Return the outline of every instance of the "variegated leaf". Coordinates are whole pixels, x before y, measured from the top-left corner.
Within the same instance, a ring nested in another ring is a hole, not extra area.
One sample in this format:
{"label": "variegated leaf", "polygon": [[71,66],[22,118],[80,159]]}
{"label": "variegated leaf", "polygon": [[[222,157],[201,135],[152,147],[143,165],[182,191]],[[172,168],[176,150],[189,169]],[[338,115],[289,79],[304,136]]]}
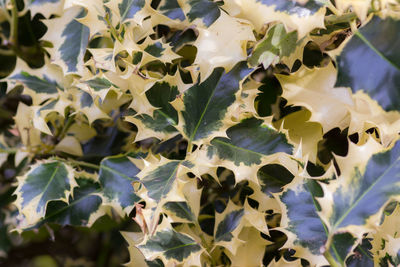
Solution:
{"label": "variegated leaf", "polygon": [[323,0],[310,0],[305,3],[298,1],[274,0],[239,0],[235,1],[226,1],[224,7],[234,15],[251,21],[257,31],[260,31],[263,25],[274,21],[282,22],[285,26],[286,30],[297,30],[300,38],[304,37],[307,33],[316,28],[323,28],[324,26],[325,4]]}
{"label": "variegated leaf", "polygon": [[205,27],[210,27],[219,17],[221,13],[220,8],[219,10],[218,4],[213,1],[207,0],[189,0],[188,3],[189,9],[186,15],[191,23],[192,22],[198,19],[202,21],[203,25],[207,26]]}
{"label": "variegated leaf", "polygon": [[174,107],[180,112],[179,129],[188,139],[190,144],[195,143],[200,144],[202,140],[218,135],[221,136],[226,128],[224,121],[228,108],[235,102],[236,98],[235,94],[239,89],[240,83],[250,72],[245,62],[238,62],[231,71],[225,74],[223,68],[216,68],[208,78],[203,83],[197,83],[186,91],[183,95],[183,101],[179,98],[173,102]]}
{"label": "variegated leaf", "polygon": [[309,261],[312,265],[316,264],[321,265],[328,263],[322,254],[328,235],[327,229],[318,214],[319,206],[315,199],[316,196],[322,196],[322,191],[318,184],[314,180],[304,181],[297,176],[294,181],[285,190],[280,197],[282,208],[282,220],[281,224],[282,230],[288,235],[288,240],[285,246],[296,250],[296,256],[303,257]]}
{"label": "variegated leaf", "polygon": [[178,113],[169,102],[174,101],[179,93],[177,86],[169,83],[160,81],[154,84],[150,89],[146,91],[146,96],[151,105],[157,108],[153,113],[153,117],[143,113],[133,117],[124,117],[127,121],[135,123],[138,128],[138,133],[136,137],[136,140],[148,139],[149,135],[163,140],[177,133],[177,131],[174,126],[178,125]]}
{"label": "variegated leaf", "polygon": [[[134,193],[133,183],[138,181],[137,174],[141,171],[136,165],[131,162],[127,156],[121,155],[117,156],[105,157],[100,163],[99,181],[103,189],[104,204],[110,204],[122,216],[129,213],[133,208],[135,203],[139,202],[140,198]],[[137,153],[136,158],[144,157],[145,155]]]}
{"label": "variegated leaf", "polygon": [[[295,51],[297,43],[297,36],[296,32],[287,33],[283,25],[284,24],[278,24],[270,28],[263,40],[260,41],[255,47],[249,59],[249,63],[254,66],[257,66],[258,64],[262,64],[266,70],[272,63],[274,65],[280,61],[282,57],[287,57]],[[290,68],[293,66],[289,66]]]}
{"label": "variegated leaf", "polygon": [[171,262],[180,263],[184,261],[193,254],[201,252],[202,248],[195,240],[188,236],[184,234],[177,232],[171,228],[165,228],[165,229],[158,231],[152,236],[150,237],[141,244],[137,246],[145,256],[146,260],[151,260],[157,257]]}
{"label": "variegated leaf", "polygon": [[247,166],[256,165],[261,163],[261,158],[275,153],[282,152],[291,154],[292,150],[292,146],[288,144],[285,135],[278,132],[268,127],[262,125],[263,121],[253,118],[247,119],[227,130],[227,134],[228,138],[219,137],[212,139],[211,144],[208,148],[208,156],[210,159],[215,155],[222,159],[232,161],[237,167],[242,163]]}
{"label": "variegated leaf", "polygon": [[357,31],[351,39],[345,46],[337,59],[338,73],[337,86],[350,86],[354,92],[361,90],[365,91],[369,96],[375,100],[386,110],[400,110],[400,93],[399,89],[400,85],[400,53],[397,48],[400,44],[400,36],[397,34],[400,30],[400,21],[390,18],[383,20],[378,17],[374,17],[371,21]]}
{"label": "variegated leaf", "polygon": [[61,201],[52,201],[48,203],[45,217],[36,224],[29,228],[35,228],[39,227],[45,223],[56,223],[61,225],[86,226],[90,227],[96,220],[96,219],[105,214],[103,210],[101,209],[102,201],[101,197],[97,195],[101,192],[100,185],[96,182],[85,177],[86,178],[75,178],[78,186],[74,188],[73,193],[69,198],[68,203]]}
{"label": "variegated leaf", "polygon": [[179,4],[178,0],[162,0],[159,5],[157,9],[161,13],[169,18],[173,20],[177,20],[184,21],[185,19],[185,15],[180,5]]}
{"label": "variegated leaf", "polygon": [[284,134],[278,132],[271,128],[262,125],[262,121],[254,118],[250,118],[245,120],[238,124],[230,128],[226,131],[227,137],[217,137],[211,140],[210,145],[199,151],[198,154],[207,154],[203,156],[196,155],[198,164],[201,164],[200,157],[205,160],[208,165],[212,164],[230,169],[235,173],[236,182],[240,182],[244,179],[252,180],[257,183],[257,166],[263,165],[275,161],[287,164],[288,169],[295,167],[294,162],[290,162],[288,155],[292,153],[292,146],[287,141]]}
{"label": "variegated leaf", "polygon": [[30,225],[35,223],[40,219],[45,216],[49,202],[52,201],[59,200],[68,203],[68,199],[72,192],[73,188],[77,185],[75,180],[74,180],[72,168],[59,161],[50,160],[45,162],[40,162],[30,168],[32,169],[23,176],[18,178],[18,186],[15,192],[17,199],[15,203],[19,210],[25,217],[26,225]]}
{"label": "variegated leaf", "polygon": [[52,42],[54,47],[52,48],[48,48],[48,50],[54,63],[60,66],[63,70],[64,74],[70,74],[81,73],[83,69],[83,58],[89,42],[89,28],[75,20],[84,17],[85,13],[84,9],[77,7],[72,7],[64,12],[60,18],[53,19],[45,21],[48,30],[43,39]]}
{"label": "variegated leaf", "polygon": [[38,13],[42,14],[45,18],[49,18],[52,15],[61,15],[63,11],[63,8],[65,0],[24,0],[25,6],[28,10],[29,9],[33,17]]}
{"label": "variegated leaf", "polygon": [[[365,167],[361,163],[348,168],[344,166],[349,163],[344,159],[338,159],[339,166],[343,166],[342,170],[343,174],[336,180],[324,187],[324,198],[318,200],[322,208],[321,216],[327,224],[330,234],[336,233],[339,229],[349,231],[355,235],[361,237],[362,233],[374,225],[378,223],[385,206],[391,199],[398,199],[400,194],[400,179],[399,174],[400,166],[399,162],[400,154],[400,144],[399,142],[391,149],[384,152],[374,154],[368,161]],[[361,158],[360,152],[366,154],[373,152],[375,140],[372,140],[356,150]]]}

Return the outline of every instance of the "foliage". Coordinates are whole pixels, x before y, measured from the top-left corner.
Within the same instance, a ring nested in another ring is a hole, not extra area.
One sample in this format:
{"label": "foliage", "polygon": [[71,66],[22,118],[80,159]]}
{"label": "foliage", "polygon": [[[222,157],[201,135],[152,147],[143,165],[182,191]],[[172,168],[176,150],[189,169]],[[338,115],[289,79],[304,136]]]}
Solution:
{"label": "foliage", "polygon": [[[348,0],[227,0],[223,1],[201,0],[0,0],[1,41],[0,56],[6,64],[1,68],[0,115],[0,257],[5,258],[17,248],[34,240],[33,231],[57,237],[67,228],[94,234],[120,231],[127,243],[116,237],[117,244],[127,245],[131,259],[125,266],[345,266],[400,265],[400,206],[400,144],[396,143],[400,129],[400,3],[395,0],[366,1]],[[73,257],[71,265],[106,265],[105,260]],[[115,254],[120,261],[107,261],[109,266],[116,265],[125,259],[122,254]],[[106,227],[100,230],[98,225],[105,220]]]}

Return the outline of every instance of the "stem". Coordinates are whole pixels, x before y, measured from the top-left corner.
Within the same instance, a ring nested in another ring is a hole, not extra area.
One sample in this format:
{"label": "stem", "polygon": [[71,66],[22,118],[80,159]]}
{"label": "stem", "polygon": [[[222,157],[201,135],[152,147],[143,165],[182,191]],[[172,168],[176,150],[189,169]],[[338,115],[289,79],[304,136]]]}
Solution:
{"label": "stem", "polygon": [[324,255],[326,259],[329,263],[331,267],[339,267],[339,266],[332,255],[331,254],[329,250],[326,250],[323,255]]}
{"label": "stem", "polygon": [[93,169],[99,170],[101,168],[98,165],[82,161],[79,161],[71,159],[66,159],[58,157],[55,157],[55,159],[59,160],[68,164],[79,166],[87,167]]}
{"label": "stem", "polygon": [[191,141],[189,141],[188,144],[186,154],[190,154],[192,152],[193,146]]}
{"label": "stem", "polygon": [[356,13],[352,12],[348,13],[347,13],[340,16],[336,15],[331,15],[326,17],[325,20],[325,25],[332,25],[342,23],[349,22],[357,18],[357,17]]}
{"label": "stem", "polygon": [[110,29],[110,31],[113,37],[120,42],[122,42],[122,38],[119,35],[116,30],[111,23],[109,19],[109,15],[107,14],[106,13],[105,19]]}
{"label": "stem", "polygon": [[59,140],[63,139],[66,133],[74,121],[75,115],[73,115],[69,117],[68,118],[65,124],[64,125],[63,129],[61,131],[58,136]]}
{"label": "stem", "polygon": [[10,27],[10,41],[13,46],[14,47],[18,47],[18,11],[16,3],[16,0],[11,0],[12,8],[12,21]]}
{"label": "stem", "polygon": [[330,248],[332,241],[333,237],[330,235],[327,240],[325,247],[325,252],[323,254],[326,259],[329,263],[331,267],[339,267],[339,265],[334,258],[330,252]]}

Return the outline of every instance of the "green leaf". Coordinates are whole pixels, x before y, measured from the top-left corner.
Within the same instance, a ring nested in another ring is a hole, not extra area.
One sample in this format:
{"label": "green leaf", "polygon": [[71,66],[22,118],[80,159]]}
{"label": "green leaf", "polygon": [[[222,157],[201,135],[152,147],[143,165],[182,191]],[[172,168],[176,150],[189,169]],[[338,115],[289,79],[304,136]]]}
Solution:
{"label": "green leaf", "polygon": [[178,19],[181,21],[184,21],[185,19],[185,15],[182,10],[177,0],[162,0],[158,9],[158,10],[164,15],[168,17],[173,20]]}
{"label": "green leaf", "polygon": [[287,13],[291,14],[295,14],[299,16],[306,16],[311,15],[319,11],[324,1],[316,0],[310,0],[303,4],[296,1],[274,0],[257,0],[257,2],[260,2],[265,5],[269,6],[273,6],[276,11],[278,11]]}
{"label": "green leaf", "polygon": [[144,175],[145,176],[141,179],[141,183],[145,186],[148,191],[148,196],[156,201],[156,202],[160,202],[161,199],[165,198],[172,189],[174,183],[177,177],[178,168],[182,162],[176,160],[175,161],[171,161],[167,163],[157,167],[151,171]]}
{"label": "green leaf", "polygon": [[292,146],[288,144],[285,135],[267,127],[262,126],[263,121],[252,118],[244,120],[244,121],[228,129],[227,132],[228,138],[217,137],[212,140],[207,152],[208,157],[211,158],[216,154],[219,158],[233,161],[236,166],[239,166],[241,162],[248,166],[261,163],[261,158],[278,152],[291,153]]}
{"label": "green leaf", "polygon": [[187,202],[181,201],[179,202],[167,202],[163,207],[165,211],[169,212],[182,219],[186,220],[190,222],[194,222],[197,220],[195,215],[190,207]]}
{"label": "green leaf", "polygon": [[[103,194],[107,202],[111,204],[116,210],[123,214],[123,210],[129,213],[132,209],[135,203],[140,201],[140,199],[134,192],[132,183],[139,180],[136,175],[140,172],[140,169],[130,161],[128,157],[123,155],[119,155],[117,156],[113,156],[107,157],[102,160],[100,165],[99,180],[103,190]],[[145,155],[137,153],[136,158],[144,157]]]}
{"label": "green leaf", "polygon": [[[325,7],[325,0],[294,1],[280,0],[239,0],[234,2],[241,8],[239,17],[251,21],[257,32],[262,32],[263,28],[263,25],[273,22],[280,22],[284,24],[286,29],[290,29],[292,31],[297,31],[300,39],[302,38],[311,31],[316,28],[324,28],[324,17],[326,12]],[[237,7],[229,1],[225,1],[223,8],[233,9],[236,13]]]}
{"label": "green leaf", "polygon": [[330,199],[327,201],[319,200],[322,208],[321,215],[329,225],[330,231],[333,235],[338,229],[346,228],[355,234],[360,234],[358,230],[351,226],[365,226],[374,222],[379,224],[379,219],[385,206],[391,199],[400,195],[400,180],[399,176],[400,168],[400,143],[398,142],[391,150],[373,155],[369,160],[366,166],[365,170],[359,167],[355,167],[349,175],[345,177],[340,177],[336,180],[331,182],[324,191],[325,195],[325,199]]}
{"label": "green leaf", "polygon": [[18,178],[18,187],[15,192],[17,196],[16,205],[21,213],[25,215],[28,225],[34,223],[45,215],[47,207],[48,201],[60,200],[67,202],[73,188],[76,184],[71,169],[63,163],[58,161],[49,161],[51,162],[40,163],[32,167],[32,169],[24,176]]}
{"label": "green leaf", "polygon": [[285,208],[285,212],[283,214],[285,223],[281,226],[285,227],[284,231],[288,236],[288,242],[287,246],[299,251],[295,256],[304,257],[310,261],[311,265],[319,262],[317,261],[325,261],[321,251],[327,240],[327,230],[320,218],[317,212],[319,209],[318,203],[316,202],[313,194],[320,196],[321,190],[315,181],[310,180],[310,181],[293,182],[295,186],[290,186],[280,197],[281,201]]}
{"label": "green leaf", "polygon": [[294,32],[287,33],[285,29],[283,24],[277,24],[272,27],[267,33],[265,38],[258,43],[254,49],[249,59],[249,63],[253,66],[256,66],[263,63],[264,68],[267,69],[269,65],[278,63],[282,57],[287,57],[295,51],[297,42],[297,32],[293,31]]}
{"label": "green leaf", "polygon": [[[178,121],[178,115],[177,111],[173,108],[170,102],[174,100],[179,93],[177,86],[170,84],[166,82],[157,82],[146,92],[146,96],[151,105],[157,108],[153,113],[153,117],[146,114],[141,114],[136,117],[144,124],[144,126],[156,132],[172,133],[176,131],[175,127]],[[141,128],[138,126],[139,130]]]}
{"label": "green leaf", "polygon": [[154,235],[149,238],[145,243],[137,246],[148,259],[147,255],[157,254],[161,254],[166,260],[173,259],[179,262],[183,261],[187,258],[193,253],[201,251],[201,246],[194,240],[190,237],[186,235],[179,233],[172,229],[164,229],[166,230],[159,231]]}
{"label": "green leaf", "polygon": [[398,33],[400,30],[400,21],[389,17],[383,20],[378,17],[374,17],[371,21],[354,34],[350,41],[346,45],[337,60],[338,72],[338,77],[336,86],[347,86],[352,88],[353,92],[364,90],[386,110],[400,110],[400,52],[398,48],[400,45],[400,37]]}
{"label": "green leaf", "polygon": [[57,87],[58,87],[57,83],[55,81],[51,81],[48,77],[44,76],[44,78],[39,78],[38,76],[32,75],[24,71],[22,71],[18,74],[14,75],[8,79],[15,80],[22,83],[27,87],[37,93],[50,94],[54,94],[58,93]]}
{"label": "green leaf", "polygon": [[136,13],[140,11],[145,5],[145,0],[122,0],[122,1],[118,6],[121,17],[121,22],[125,22],[126,20],[133,19]]}
{"label": "green leaf", "polygon": [[[181,111],[183,119],[183,131],[189,139],[189,142],[198,141],[209,136],[218,131],[223,127],[223,123],[228,107],[233,104],[236,98],[235,94],[239,89],[239,83],[252,71],[247,67],[247,63],[243,61],[236,64],[234,68],[229,72],[224,75],[224,68],[216,68],[208,78],[204,82],[196,84],[184,92],[183,101],[183,106],[184,110]],[[180,102],[180,99],[175,100]]]}
{"label": "green leaf", "polygon": [[112,86],[117,88],[119,87],[115,85],[107,79],[105,78],[96,77],[96,78],[85,81],[83,82],[86,84],[90,86],[90,88],[91,88],[96,91],[100,91],[102,90],[111,88]]}
{"label": "green leaf", "polygon": [[230,212],[226,214],[222,221],[216,226],[215,239],[217,242],[220,241],[226,241],[228,242],[232,240],[233,236],[231,232],[235,230],[239,225],[241,221],[244,214],[244,209],[238,209],[240,210],[235,210]]}
{"label": "green leaf", "polygon": [[214,23],[219,17],[221,12],[219,9],[218,4],[210,0],[189,0],[190,9],[188,13],[186,14],[190,22],[191,22],[197,19],[201,19],[204,24],[208,27]]}
{"label": "green leaf", "polygon": [[371,254],[369,250],[370,250],[372,246],[371,245],[368,239],[363,239],[361,244],[358,245],[354,251],[354,254],[349,257],[346,261],[346,266],[351,267],[373,267],[374,265],[373,259]]}
{"label": "green leaf", "polygon": [[259,181],[263,192],[269,194],[276,193],[282,191],[283,186],[289,183],[293,180],[294,176],[292,173],[283,166],[278,164],[269,164],[262,167],[258,170],[257,175]]}
{"label": "green leaf", "polygon": [[45,21],[48,28],[48,33],[42,38],[53,43],[54,48],[48,48],[48,50],[54,63],[62,67],[64,74],[73,74],[83,72],[83,60],[89,41],[89,28],[77,21],[77,19],[85,17],[85,10],[81,8],[75,7],[67,10],[63,13],[62,17]]}
{"label": "green leaf", "polygon": [[52,201],[48,203],[45,217],[38,223],[30,229],[39,227],[45,223],[51,222],[52,223],[56,223],[61,225],[86,226],[90,226],[102,213],[97,213],[102,203],[101,197],[95,194],[101,192],[100,185],[92,180],[85,178],[76,179],[79,187],[74,187],[73,197],[70,195],[68,204],[62,201]]}

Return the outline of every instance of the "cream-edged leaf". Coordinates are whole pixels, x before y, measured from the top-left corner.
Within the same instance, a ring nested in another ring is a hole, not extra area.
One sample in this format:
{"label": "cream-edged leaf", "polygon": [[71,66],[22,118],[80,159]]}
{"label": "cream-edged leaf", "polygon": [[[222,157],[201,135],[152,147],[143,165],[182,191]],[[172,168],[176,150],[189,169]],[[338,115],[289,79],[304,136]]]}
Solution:
{"label": "cream-edged leaf", "polygon": [[336,84],[339,86],[350,86],[354,92],[362,90],[368,94],[382,106],[386,110],[400,110],[400,104],[399,82],[400,78],[400,53],[397,48],[400,44],[400,36],[397,34],[400,30],[400,21],[390,18],[383,20],[378,17],[374,17],[371,21],[357,31],[345,45],[337,59],[338,73],[338,78]]}
{"label": "cream-edged leaf", "polygon": [[255,39],[251,26],[245,21],[231,17],[223,12],[222,12],[220,17],[208,28],[198,28],[199,35],[193,45],[197,48],[197,52],[194,64],[198,66],[201,81],[204,81],[213,71],[216,67],[223,67],[227,73],[229,71],[240,61],[245,60],[247,56],[246,45],[248,41],[254,41]]}
{"label": "cream-edged leaf", "polygon": [[[136,165],[131,162],[127,156],[120,155],[118,156],[105,157],[100,163],[99,182],[103,189],[102,195],[104,196],[104,203],[110,205],[122,216],[129,213],[133,208],[135,203],[139,202],[140,198],[136,195],[132,184],[138,181],[137,174],[141,171]],[[131,157],[140,158],[146,155],[139,154]]]}
{"label": "cream-edged leaf", "polygon": [[313,265],[318,265],[318,266],[328,263],[322,254],[328,235],[326,228],[323,223],[318,214],[318,205],[313,194],[317,194],[318,186],[314,180],[305,181],[301,178],[297,177],[295,179],[280,196],[282,208],[282,216],[281,227],[288,237],[288,240],[283,247],[291,248],[296,250],[296,256],[302,257],[308,260]]}
{"label": "cream-edged leaf", "polygon": [[54,48],[48,48],[48,50],[54,63],[60,66],[63,70],[64,74],[70,74],[81,73],[83,70],[83,58],[89,42],[89,28],[77,21],[76,19],[82,18],[85,14],[84,8],[76,7],[72,7],[64,12],[61,17],[45,21],[48,30],[46,34],[42,39],[53,43]]}
{"label": "cream-edged leaf", "polygon": [[25,217],[26,225],[30,225],[37,222],[41,218],[45,216],[49,201],[61,200],[67,203],[69,197],[72,193],[73,188],[77,185],[74,179],[72,168],[59,161],[50,160],[45,162],[40,162],[32,166],[30,171],[23,176],[18,178],[18,186],[15,192],[17,199],[15,203],[19,210]]}
{"label": "cream-edged leaf", "polygon": [[300,39],[312,30],[316,28],[324,28],[324,17],[326,10],[324,1],[314,0],[308,0],[305,4],[298,1],[274,0],[235,0],[233,1],[227,1],[223,7],[226,7],[228,11],[231,15],[251,21],[257,31],[261,31],[262,27],[266,24],[275,21],[283,22],[287,31],[297,30]]}
{"label": "cream-edged leaf", "polygon": [[193,254],[198,253],[202,251],[202,247],[192,238],[185,234],[180,233],[169,227],[158,231],[152,236],[145,240],[142,244],[138,245],[138,247],[145,256],[146,260],[152,260],[156,258],[156,257],[160,257],[166,261],[170,261],[172,263],[180,263],[184,261]]}
{"label": "cream-edged leaf", "polygon": [[288,57],[296,50],[297,42],[297,36],[296,32],[287,33],[283,25],[284,24],[278,24],[271,27],[268,31],[265,37],[255,46],[249,59],[249,63],[254,66],[256,66],[261,63],[266,70],[271,64],[274,65],[280,61],[282,57]]}
{"label": "cream-edged leaf", "polygon": [[230,72],[224,74],[224,68],[218,68],[214,69],[211,75],[203,82],[198,82],[183,93],[183,100],[178,98],[173,102],[173,106],[180,112],[179,125],[179,130],[186,136],[190,143],[194,143],[199,144],[203,140],[217,135],[221,136],[224,131],[227,127],[224,122],[228,108],[236,101],[236,94],[239,90],[241,81],[249,74],[251,70],[247,66],[246,62],[238,62]]}
{"label": "cream-edged leaf", "polygon": [[101,197],[97,195],[101,190],[100,186],[96,181],[86,178],[80,177],[75,179],[78,186],[74,188],[73,194],[69,198],[68,202],[60,201],[50,201],[47,206],[46,215],[36,224],[29,228],[37,228],[46,223],[54,223],[62,225],[85,226],[90,227],[96,220],[98,218],[105,214],[105,213],[101,206],[102,205],[102,201]]}
{"label": "cream-edged leaf", "polygon": [[341,171],[341,176],[336,180],[324,187],[324,198],[318,200],[322,208],[321,216],[327,224],[331,235],[341,229],[348,231],[361,238],[362,232],[378,224],[381,215],[385,206],[390,200],[399,198],[399,193],[400,179],[398,175],[400,166],[399,162],[400,152],[400,143],[398,143],[391,149],[381,153],[382,147],[371,138],[367,143],[359,147],[350,148],[352,154],[357,154],[359,158],[353,160],[357,162],[349,162],[347,158],[343,158],[337,157],[338,165],[342,166]]}

